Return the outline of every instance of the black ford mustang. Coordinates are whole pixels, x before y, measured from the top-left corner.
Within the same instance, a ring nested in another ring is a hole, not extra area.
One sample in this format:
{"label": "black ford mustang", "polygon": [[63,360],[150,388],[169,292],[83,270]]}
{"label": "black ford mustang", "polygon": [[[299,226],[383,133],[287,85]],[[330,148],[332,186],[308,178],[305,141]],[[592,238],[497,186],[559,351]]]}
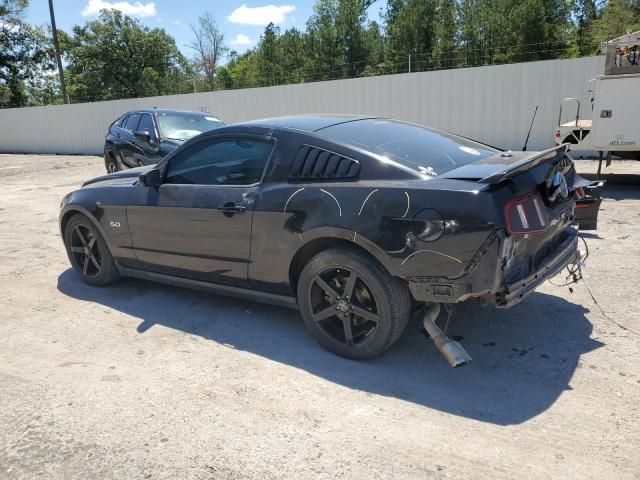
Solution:
{"label": "black ford mustang", "polygon": [[70,262],[82,280],[91,285],[105,285],[123,276],[137,277],[299,308],[309,330],[322,345],[340,355],[361,359],[378,355],[392,345],[406,328],[412,307],[457,303],[474,298],[506,308],[520,302],[543,281],[577,260],[577,233],[573,223],[575,203],[587,182],[577,175],[564,145],[540,152],[506,152],[450,134],[394,120],[354,116],[309,116],[268,119],[223,127],[192,138],[158,164],[106,175],[89,181],[62,200],[60,225]]}

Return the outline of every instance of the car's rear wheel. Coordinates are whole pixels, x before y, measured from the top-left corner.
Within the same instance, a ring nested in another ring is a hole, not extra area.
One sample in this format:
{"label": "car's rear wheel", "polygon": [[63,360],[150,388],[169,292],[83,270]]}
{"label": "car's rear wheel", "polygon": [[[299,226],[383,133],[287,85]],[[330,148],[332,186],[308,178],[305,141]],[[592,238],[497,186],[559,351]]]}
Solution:
{"label": "car's rear wheel", "polygon": [[107,173],[114,173],[120,170],[119,169],[118,163],[114,154],[110,151],[108,151],[105,156],[105,168],[106,166]]}
{"label": "car's rear wheel", "polygon": [[81,214],[76,214],[67,222],[64,234],[64,241],[68,256],[72,266],[76,272],[85,283],[95,286],[102,286],[111,283],[120,277],[114,260],[101,234],[92,222],[85,216]]}
{"label": "car's rear wheel", "polygon": [[376,261],[360,251],[343,248],[322,251],[310,260],[301,273],[298,285],[298,301],[302,315],[310,332],[324,347],[340,356],[356,359],[363,359],[378,356],[388,349],[401,335],[407,327],[410,310],[410,298],[406,287],[393,277]]}

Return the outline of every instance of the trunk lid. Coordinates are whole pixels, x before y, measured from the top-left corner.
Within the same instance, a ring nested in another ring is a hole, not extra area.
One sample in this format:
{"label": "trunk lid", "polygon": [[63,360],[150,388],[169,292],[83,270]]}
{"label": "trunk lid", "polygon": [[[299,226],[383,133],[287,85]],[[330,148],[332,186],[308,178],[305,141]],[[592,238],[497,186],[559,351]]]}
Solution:
{"label": "trunk lid", "polygon": [[555,164],[563,158],[568,158],[566,154],[568,145],[564,144],[537,152],[517,152],[505,151],[462,166],[444,173],[439,177],[464,180],[472,180],[488,184],[496,184],[515,177],[520,174],[536,170],[543,174],[546,169],[535,168],[545,164]]}

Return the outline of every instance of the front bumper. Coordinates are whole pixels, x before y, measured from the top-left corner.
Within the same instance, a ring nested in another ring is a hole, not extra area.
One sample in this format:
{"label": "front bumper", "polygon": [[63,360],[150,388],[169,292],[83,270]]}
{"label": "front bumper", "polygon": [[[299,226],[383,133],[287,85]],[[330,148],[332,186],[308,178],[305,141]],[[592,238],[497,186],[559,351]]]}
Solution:
{"label": "front bumper", "polygon": [[[505,266],[513,240],[501,229],[494,231],[485,242],[467,266],[461,276],[456,278],[438,277],[410,277],[406,279],[412,295],[416,301],[434,303],[458,303],[473,298],[478,298],[487,303],[492,303],[501,308],[508,308],[515,305],[534,292],[537,287],[547,279],[552,277],[578,258],[577,242],[578,238],[576,228],[566,227],[558,236],[554,243],[547,246],[549,251],[534,262],[530,255],[516,261],[516,265],[534,265],[522,278],[511,278]],[[536,254],[540,255],[542,250],[531,254]]]}

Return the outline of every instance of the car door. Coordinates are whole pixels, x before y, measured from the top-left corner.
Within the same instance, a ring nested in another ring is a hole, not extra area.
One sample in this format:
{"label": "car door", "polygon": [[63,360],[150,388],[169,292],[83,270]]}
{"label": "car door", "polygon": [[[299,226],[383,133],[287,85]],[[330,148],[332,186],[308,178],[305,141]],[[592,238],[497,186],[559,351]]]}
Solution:
{"label": "car door", "polygon": [[122,142],[122,146],[120,150],[121,160],[124,165],[130,168],[138,166],[134,156],[134,152],[137,147],[135,146],[133,133],[137,130],[141,115],[138,113],[132,113],[125,119],[120,129],[120,133]]}
{"label": "car door", "polygon": [[223,137],[208,137],[178,152],[158,168],[164,173],[160,187],[138,186],[132,193],[127,210],[128,223],[132,238],[132,244],[141,269],[210,282],[244,287],[248,286],[247,273],[250,254],[251,228],[254,202],[262,176],[273,147],[272,141],[262,137],[227,136]]}
{"label": "car door", "polygon": [[136,136],[134,131],[133,139],[132,160],[136,165],[143,165],[156,163],[161,159],[159,139],[155,123],[152,115],[148,113],[142,113],[136,132],[148,133],[148,139]]}

